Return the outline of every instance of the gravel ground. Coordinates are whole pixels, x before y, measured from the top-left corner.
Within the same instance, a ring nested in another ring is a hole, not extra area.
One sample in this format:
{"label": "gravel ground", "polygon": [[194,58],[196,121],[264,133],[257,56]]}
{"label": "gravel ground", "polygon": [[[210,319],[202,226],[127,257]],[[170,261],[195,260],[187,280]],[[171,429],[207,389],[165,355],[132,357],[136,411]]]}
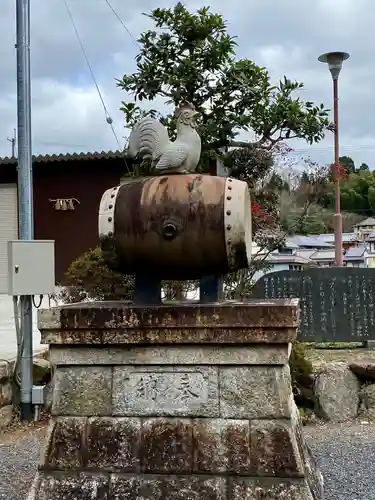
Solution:
{"label": "gravel ground", "polygon": [[374,472],[375,454],[375,423],[365,425],[357,424],[305,427],[305,437],[317,459],[325,480],[325,500],[375,500],[375,476]]}
{"label": "gravel ground", "polygon": [[[375,476],[374,472],[375,454],[375,425],[348,424],[337,426],[317,426],[305,428],[305,436],[318,460],[325,478],[325,500],[375,500]],[[16,429],[8,433],[0,439],[0,500],[25,500],[27,492],[34,476],[45,431],[45,424],[37,428],[25,429]]]}
{"label": "gravel ground", "polygon": [[7,431],[5,435],[0,437],[0,500],[25,500],[35,474],[46,427],[45,424],[41,426],[29,428],[17,428]]}

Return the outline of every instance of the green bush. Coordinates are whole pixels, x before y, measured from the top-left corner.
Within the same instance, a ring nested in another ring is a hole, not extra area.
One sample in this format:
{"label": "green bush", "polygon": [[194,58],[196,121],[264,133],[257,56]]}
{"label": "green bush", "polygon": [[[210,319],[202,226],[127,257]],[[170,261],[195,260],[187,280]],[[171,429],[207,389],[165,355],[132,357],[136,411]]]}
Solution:
{"label": "green bush", "polygon": [[131,300],[134,287],[134,278],[112,271],[104,261],[100,248],[96,248],[87,252],[75,260],[69,267],[64,277],[62,284],[64,288],[59,297],[66,303],[73,303],[88,300]]}
{"label": "green bush", "polygon": [[314,408],[313,371],[313,367],[307,355],[307,347],[303,344],[299,342],[294,342],[292,348],[292,350],[289,362],[291,374],[293,393],[297,406],[304,408]]}

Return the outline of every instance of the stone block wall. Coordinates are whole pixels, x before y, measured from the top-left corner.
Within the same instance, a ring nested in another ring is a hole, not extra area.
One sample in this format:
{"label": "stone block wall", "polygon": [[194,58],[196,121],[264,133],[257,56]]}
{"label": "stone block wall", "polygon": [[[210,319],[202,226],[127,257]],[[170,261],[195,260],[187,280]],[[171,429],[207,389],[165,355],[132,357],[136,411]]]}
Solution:
{"label": "stone block wall", "polygon": [[12,369],[12,365],[10,362],[3,360],[5,361],[0,361],[0,408],[11,404],[12,400],[12,386],[11,379]]}
{"label": "stone block wall", "polygon": [[41,313],[39,319],[43,342],[50,343],[50,361],[56,367],[51,422],[45,449],[29,498],[43,500],[90,500],[256,500],[317,500],[322,498],[322,480],[303,440],[299,415],[293,400],[288,362],[291,341],[297,332],[297,303],[293,301],[274,301],[265,303],[218,305],[163,307],[156,310],[132,307],[121,303],[68,306]]}

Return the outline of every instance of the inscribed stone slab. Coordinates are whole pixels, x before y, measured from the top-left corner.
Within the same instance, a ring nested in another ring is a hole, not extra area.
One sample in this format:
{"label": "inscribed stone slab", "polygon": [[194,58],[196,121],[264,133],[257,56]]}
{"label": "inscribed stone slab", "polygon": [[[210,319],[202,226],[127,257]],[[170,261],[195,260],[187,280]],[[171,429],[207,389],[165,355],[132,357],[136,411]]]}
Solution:
{"label": "inscribed stone slab", "polygon": [[213,367],[191,366],[176,367],[170,366],[161,367],[139,366],[120,366],[114,368],[112,396],[113,414],[119,416],[153,416],[218,417],[219,411],[218,369]]}

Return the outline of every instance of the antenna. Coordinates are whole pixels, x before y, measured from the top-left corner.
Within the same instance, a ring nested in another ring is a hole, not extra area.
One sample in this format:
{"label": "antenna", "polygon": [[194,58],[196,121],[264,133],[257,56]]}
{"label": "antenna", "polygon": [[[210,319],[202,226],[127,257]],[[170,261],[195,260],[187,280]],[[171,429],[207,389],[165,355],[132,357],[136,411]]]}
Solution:
{"label": "antenna", "polygon": [[8,138],[7,136],[7,140],[11,143],[12,151],[12,157],[15,157],[16,138],[16,129],[14,128],[13,132],[13,136],[12,138]]}

